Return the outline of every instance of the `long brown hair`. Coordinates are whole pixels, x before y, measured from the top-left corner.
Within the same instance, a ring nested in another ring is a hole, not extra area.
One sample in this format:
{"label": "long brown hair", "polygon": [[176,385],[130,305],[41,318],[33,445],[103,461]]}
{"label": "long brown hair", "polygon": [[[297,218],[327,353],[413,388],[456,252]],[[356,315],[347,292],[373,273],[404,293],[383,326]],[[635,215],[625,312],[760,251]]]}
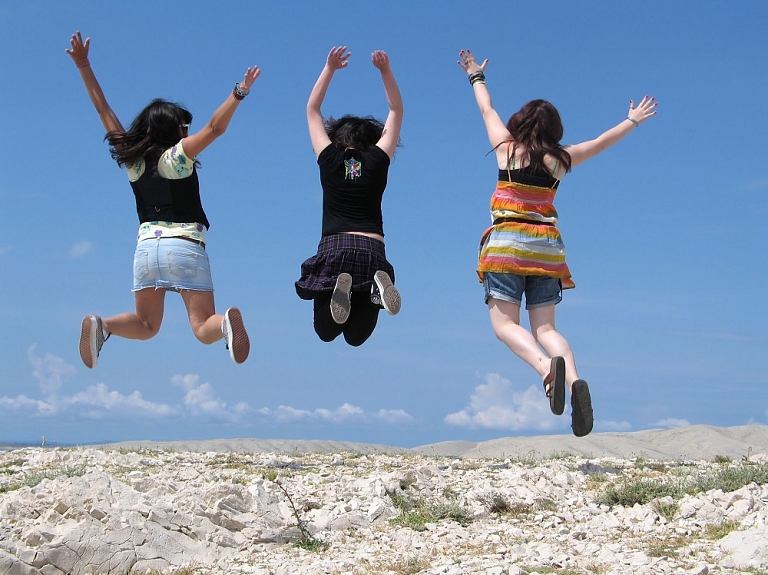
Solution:
{"label": "long brown hair", "polygon": [[567,151],[561,146],[560,141],[563,136],[563,128],[560,116],[556,108],[548,101],[537,99],[527,103],[520,110],[510,117],[506,127],[515,143],[512,154],[514,158],[514,151],[519,144],[523,147],[530,167],[535,170],[550,171],[544,162],[544,158],[548,155],[553,157],[564,167],[567,173],[571,168],[571,158]]}
{"label": "long brown hair", "polygon": [[[145,157],[159,157],[164,151],[177,143],[181,139],[179,127],[183,124],[189,125],[192,120],[192,115],[184,106],[161,99],[155,99],[140,112],[126,131],[110,131],[105,138],[109,143],[111,156],[120,166],[133,164]],[[199,167],[199,163],[195,160],[195,167]]]}

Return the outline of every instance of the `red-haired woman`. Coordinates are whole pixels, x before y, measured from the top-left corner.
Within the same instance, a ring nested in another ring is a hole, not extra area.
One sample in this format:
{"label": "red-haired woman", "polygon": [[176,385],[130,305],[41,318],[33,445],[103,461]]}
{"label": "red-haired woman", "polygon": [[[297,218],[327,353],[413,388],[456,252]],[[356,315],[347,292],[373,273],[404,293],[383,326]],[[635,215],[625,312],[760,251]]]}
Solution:
{"label": "red-haired woman", "polygon": [[[553,202],[560,181],[567,172],[611,146],[656,113],[655,98],[644,97],[636,107],[631,100],[627,117],[614,127],[592,140],[574,145],[560,145],[563,129],[559,113],[552,104],[544,100],[534,100],[527,103],[505,123],[493,107],[484,74],[488,59],[478,64],[470,50],[461,50],[458,63],[467,74],[485,125],[498,165],[498,183],[491,199],[492,226],[484,233],[480,251],[478,273],[485,289],[485,299],[496,336],[540,375],[553,413],[560,415],[564,412],[566,382],[570,390],[572,410],[572,431],[577,436],[587,435],[593,428],[593,413],[589,388],[586,381],[579,378],[573,354],[567,341],[555,328],[555,305],[561,301],[561,290],[574,286],[565,259],[565,248],[556,226],[558,218]],[[529,315],[531,332],[520,326],[520,310],[524,294]]]}

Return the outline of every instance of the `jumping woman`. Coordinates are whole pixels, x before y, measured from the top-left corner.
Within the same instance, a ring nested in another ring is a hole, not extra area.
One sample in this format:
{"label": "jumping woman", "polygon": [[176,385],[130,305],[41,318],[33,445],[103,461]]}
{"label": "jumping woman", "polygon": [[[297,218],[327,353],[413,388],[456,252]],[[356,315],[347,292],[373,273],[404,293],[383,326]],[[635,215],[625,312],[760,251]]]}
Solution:
{"label": "jumping woman", "polygon": [[[572,411],[572,431],[577,436],[586,436],[593,428],[593,413],[588,383],[578,375],[573,354],[567,341],[555,328],[555,305],[560,302],[562,289],[574,287],[565,259],[565,247],[557,228],[558,216],[553,203],[561,179],[570,170],[613,145],[657,112],[654,98],[644,97],[636,108],[631,99],[627,118],[595,139],[580,144],[564,146],[560,144],[564,129],[558,112],[551,103],[540,99],[528,102],[505,123],[493,107],[484,74],[488,61],[478,64],[470,50],[461,50],[458,64],[468,74],[498,165],[498,181],[491,199],[492,226],[483,234],[479,258],[478,275],[485,288],[485,299],[496,336],[540,375],[553,413],[560,415],[564,412],[566,382],[570,391]],[[524,294],[529,315],[531,332],[520,326],[520,310]]]}
{"label": "jumping woman", "polygon": [[79,70],[89,96],[104,126],[112,157],[120,167],[125,167],[135,198],[139,222],[138,241],[134,256],[133,290],[136,310],[105,318],[89,314],[82,321],[79,351],[84,364],[90,368],[95,367],[104,341],[111,335],[145,341],[158,333],[163,318],[165,293],[170,290],[180,293],[186,307],[190,324],[196,338],[207,345],[224,338],[232,360],[241,364],[248,357],[250,345],[240,311],[232,306],[222,315],[215,313],[213,289],[205,236],[209,223],[201,204],[197,171],[197,156],[225,131],[234,113],[260,74],[259,67],[248,68],[242,82],[238,83],[206,125],[193,135],[188,132],[193,117],[183,106],[160,99],[154,100],[141,111],[126,131],[107,102],[88,60],[90,37],[84,41],[79,30],[70,40],[71,48],[66,50]]}
{"label": "jumping woman", "polygon": [[387,180],[389,165],[398,144],[403,114],[402,99],[386,53],[378,50],[372,54],[372,63],[380,71],[390,111],[384,123],[373,118],[348,115],[325,121],[321,113],[321,107],[334,73],[347,66],[350,53],[343,47],[333,47],[310,95],[307,107],[307,119],[311,142],[317,158],[323,195],[322,236],[316,254],[301,265],[301,277],[295,284],[297,293],[302,299],[314,301],[314,329],[321,340],[329,342],[342,334],[349,345],[360,346],[370,337],[377,323],[379,312],[382,308],[394,316],[399,312],[401,305],[400,295],[394,285],[394,269],[386,258],[381,203]]}

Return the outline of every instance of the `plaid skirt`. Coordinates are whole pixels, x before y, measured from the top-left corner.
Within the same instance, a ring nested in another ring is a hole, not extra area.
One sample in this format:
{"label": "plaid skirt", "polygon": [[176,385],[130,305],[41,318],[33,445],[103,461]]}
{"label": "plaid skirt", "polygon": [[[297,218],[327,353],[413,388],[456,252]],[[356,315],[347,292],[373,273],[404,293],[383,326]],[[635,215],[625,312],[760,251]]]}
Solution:
{"label": "plaid skirt", "polygon": [[339,274],[346,272],[352,276],[352,292],[365,291],[370,292],[375,271],[384,270],[395,283],[394,268],[386,259],[384,242],[359,234],[340,233],[322,237],[318,247],[317,254],[303,262],[301,266],[301,277],[295,284],[296,292],[301,299],[310,300],[320,295],[332,293]]}

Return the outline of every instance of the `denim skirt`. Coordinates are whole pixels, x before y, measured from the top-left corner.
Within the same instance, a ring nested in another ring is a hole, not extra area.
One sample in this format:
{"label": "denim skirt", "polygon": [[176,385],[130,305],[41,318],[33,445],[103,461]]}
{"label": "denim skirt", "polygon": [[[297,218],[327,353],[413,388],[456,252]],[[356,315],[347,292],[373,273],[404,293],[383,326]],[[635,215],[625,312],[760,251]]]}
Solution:
{"label": "denim skirt", "polygon": [[134,254],[133,279],[133,292],[149,288],[161,288],[179,291],[184,290],[213,291],[213,287],[209,261],[204,245],[198,242],[174,237],[162,237],[155,239],[147,239],[138,243]]}

